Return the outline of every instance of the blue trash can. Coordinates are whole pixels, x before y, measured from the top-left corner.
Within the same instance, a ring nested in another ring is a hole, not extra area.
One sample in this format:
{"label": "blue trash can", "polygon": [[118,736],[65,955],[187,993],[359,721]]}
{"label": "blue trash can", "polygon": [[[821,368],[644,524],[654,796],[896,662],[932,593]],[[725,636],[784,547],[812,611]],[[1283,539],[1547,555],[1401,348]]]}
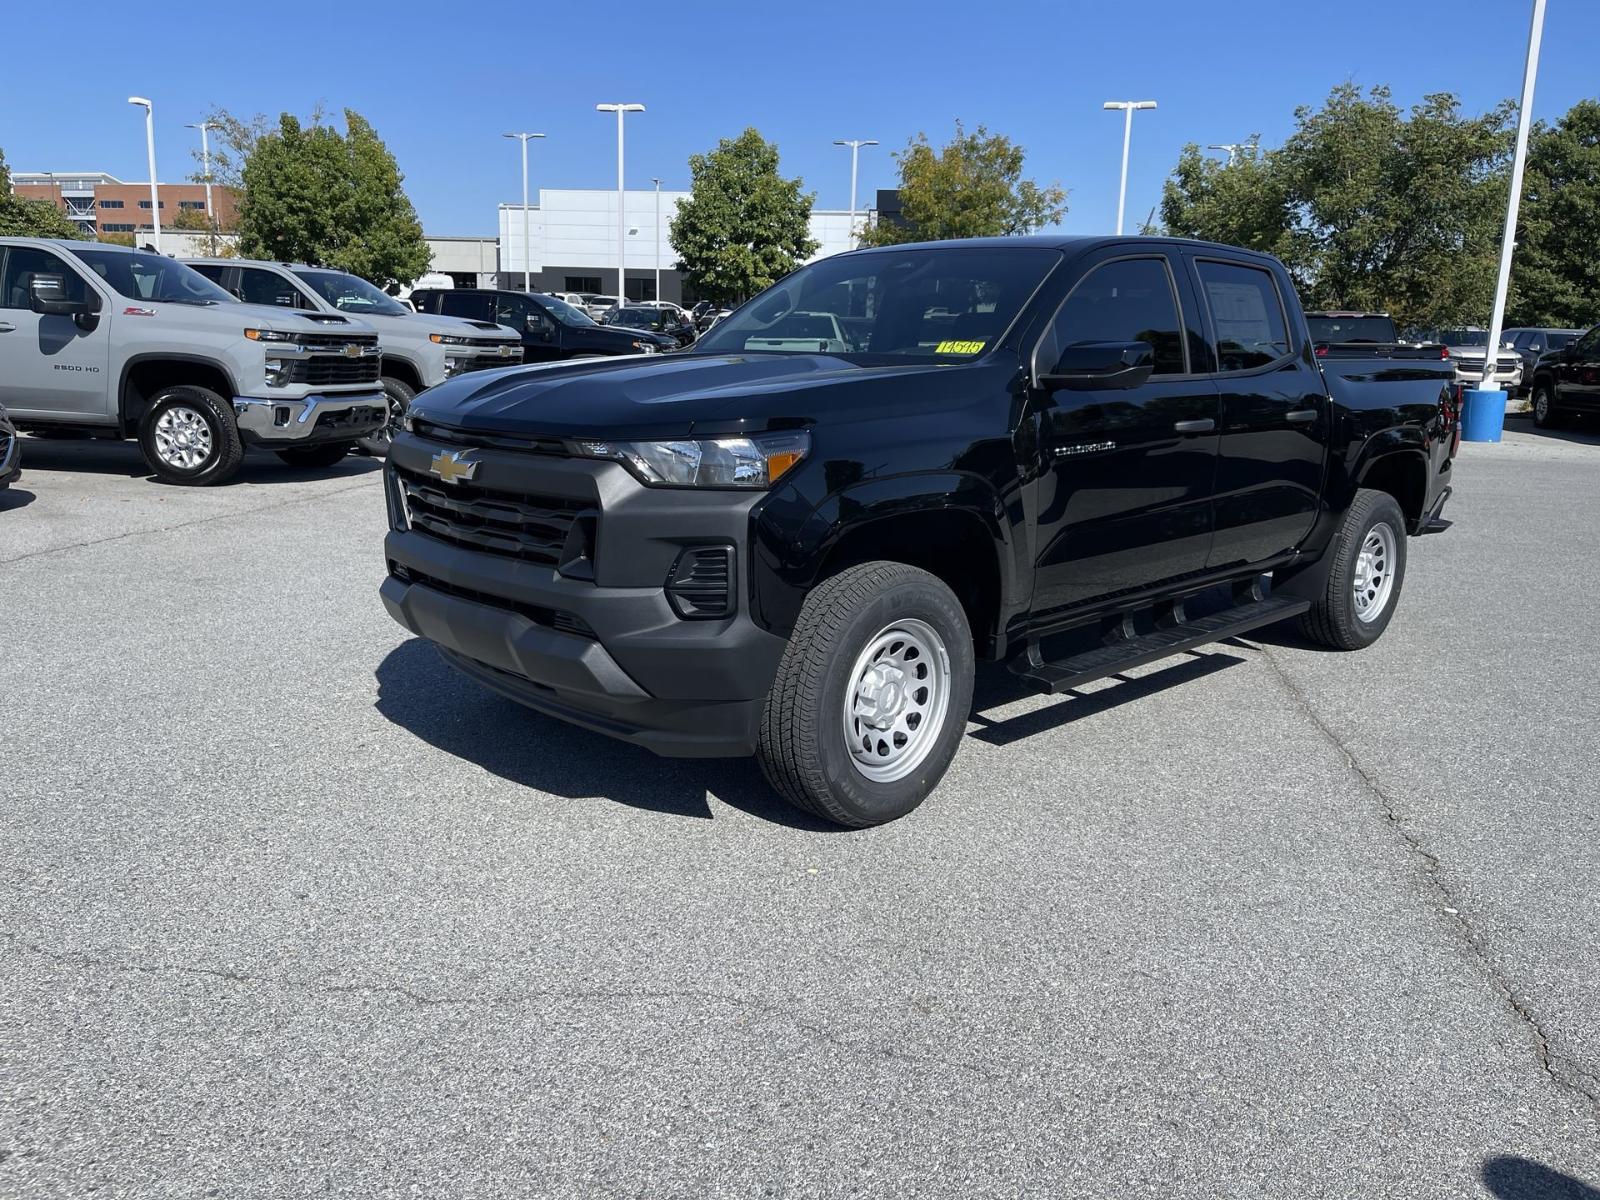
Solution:
{"label": "blue trash can", "polygon": [[1501,442],[1507,403],[1505,391],[1497,390],[1466,390],[1463,395],[1462,437],[1464,441],[1481,442]]}

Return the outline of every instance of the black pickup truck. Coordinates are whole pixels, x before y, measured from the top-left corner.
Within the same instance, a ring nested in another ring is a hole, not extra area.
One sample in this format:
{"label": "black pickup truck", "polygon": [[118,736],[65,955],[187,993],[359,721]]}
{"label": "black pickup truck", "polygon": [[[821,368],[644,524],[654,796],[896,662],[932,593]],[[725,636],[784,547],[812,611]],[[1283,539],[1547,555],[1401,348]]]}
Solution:
{"label": "black pickup truck", "polygon": [[1309,311],[1305,314],[1309,332],[1317,357],[1445,360],[1450,357],[1448,348],[1441,343],[1408,343],[1401,341],[1392,318],[1385,313],[1336,311]]}
{"label": "black pickup truck", "polygon": [[496,289],[423,289],[416,289],[410,297],[418,312],[446,315],[498,323],[519,331],[523,339],[523,363],[665,352],[678,348],[676,337],[646,329],[613,329],[599,325],[586,312],[551,295]]}
{"label": "black pickup truck", "polygon": [[[758,756],[772,785],[795,803],[846,826],[886,822],[915,808],[939,783],[964,734],[978,661],[1006,663],[1023,683],[1048,694],[1287,618],[1323,645],[1358,650],[1381,636],[1400,601],[1409,535],[1425,530],[1447,499],[1456,444],[1447,362],[1317,359],[1287,272],[1271,257],[1218,245],[1164,239],[1029,237],[901,246],[840,254],[805,267],[740,307],[687,351],[659,358],[514,369],[453,379],[419,397],[388,457],[385,604],[396,619],[481,683],[534,709],[671,756]],[[831,319],[842,349],[788,348],[773,331],[792,313]]]}

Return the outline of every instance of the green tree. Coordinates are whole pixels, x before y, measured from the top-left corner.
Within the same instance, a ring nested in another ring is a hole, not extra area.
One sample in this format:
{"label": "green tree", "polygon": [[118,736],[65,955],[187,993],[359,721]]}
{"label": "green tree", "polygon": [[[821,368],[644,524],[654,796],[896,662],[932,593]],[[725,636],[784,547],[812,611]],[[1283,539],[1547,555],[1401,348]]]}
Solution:
{"label": "green tree", "polygon": [[1067,210],[1065,191],[1057,184],[1042,186],[1023,177],[1024,150],[1002,134],[990,134],[982,124],[969,134],[958,120],[953,139],[936,152],[923,132],[895,155],[900,171],[899,196],[904,224],[880,221],[863,231],[860,240],[864,245],[885,245],[911,241],[1025,234],[1059,222]]}
{"label": "green tree", "polygon": [[0,150],[0,235],[68,239],[83,239],[84,235],[78,226],[73,222],[51,201],[25,199],[14,194],[9,169]]}
{"label": "green tree", "polygon": [[346,134],[318,121],[305,127],[291,114],[283,114],[276,129],[252,134],[253,126],[235,122],[235,130],[242,130],[243,164],[238,176],[243,189],[238,217],[239,251],[244,257],[303,262],[350,271],[384,288],[410,282],[426,271],[431,258],[416,214],[402,187],[403,178],[392,155],[364,117],[346,109]]}
{"label": "green tree", "polygon": [[1202,160],[1196,147],[1186,147],[1164,190],[1162,213],[1168,233],[1234,243],[1277,254],[1289,267],[1308,305],[1390,311],[1400,325],[1486,322],[1491,305],[1511,139],[1512,105],[1504,102],[1482,116],[1465,116],[1452,94],[1430,95],[1405,113],[1392,102],[1388,88],[1376,87],[1364,94],[1353,83],[1336,87],[1321,108],[1296,110],[1296,129],[1280,148],[1227,165]]}
{"label": "green tree", "polygon": [[779,172],[778,148],[749,127],[735,139],[722,139],[710,153],[693,155],[689,161],[692,177],[691,196],[681,203],[669,227],[670,242],[679,257],[678,267],[697,294],[721,301],[741,300],[767,287],[795,269],[816,251],[818,243],[809,236],[809,219],[815,195],[802,192],[800,179],[785,179]]}
{"label": "green tree", "polygon": [[1520,213],[1508,310],[1512,324],[1585,328],[1600,319],[1600,276],[1594,269],[1596,247],[1600,245],[1600,102],[1589,98],[1574,105],[1553,128],[1540,122],[1531,135]]}

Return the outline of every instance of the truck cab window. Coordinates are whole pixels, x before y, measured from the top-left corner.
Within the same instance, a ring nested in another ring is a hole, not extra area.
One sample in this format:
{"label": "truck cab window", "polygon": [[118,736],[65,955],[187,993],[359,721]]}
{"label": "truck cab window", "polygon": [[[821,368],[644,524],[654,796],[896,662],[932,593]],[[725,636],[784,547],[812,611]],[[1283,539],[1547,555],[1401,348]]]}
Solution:
{"label": "truck cab window", "polygon": [[33,280],[39,276],[58,277],[62,279],[66,298],[76,301],[86,300],[85,282],[54,253],[29,247],[13,247],[6,256],[4,275],[0,282],[0,307],[27,310],[30,306],[30,288]]}
{"label": "truck cab window", "polygon": [[1159,258],[1120,259],[1094,267],[1077,285],[1057,313],[1052,330],[1056,354],[1070,345],[1107,342],[1145,342],[1154,349],[1156,375],[1186,373],[1185,351],[1174,288],[1165,261]]}
{"label": "truck cab window", "polygon": [[443,315],[482,320],[488,319],[490,315],[490,298],[480,293],[466,293],[446,291],[436,295],[438,303],[437,310],[430,303],[429,310],[438,312]]}
{"label": "truck cab window", "polygon": [[1282,305],[1273,277],[1267,271],[1235,264],[1201,260],[1197,265],[1214,326],[1221,372],[1248,370],[1264,366],[1289,353],[1290,347]]}
{"label": "truck cab window", "polygon": [[294,285],[272,272],[253,268],[240,268],[240,291],[245,302],[293,309],[309,307]]}

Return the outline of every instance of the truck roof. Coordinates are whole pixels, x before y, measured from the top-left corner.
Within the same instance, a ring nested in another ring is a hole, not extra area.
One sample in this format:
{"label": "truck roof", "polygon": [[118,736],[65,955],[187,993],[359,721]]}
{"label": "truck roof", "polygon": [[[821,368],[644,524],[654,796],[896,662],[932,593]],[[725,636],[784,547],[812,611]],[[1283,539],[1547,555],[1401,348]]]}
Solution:
{"label": "truck roof", "polygon": [[989,248],[1039,247],[1069,252],[1082,252],[1100,247],[1121,245],[1176,246],[1212,251],[1231,256],[1242,256],[1274,261],[1266,253],[1220,243],[1165,235],[1090,235],[1033,234],[1016,236],[972,238],[904,243],[881,247],[868,247],[848,252],[859,254],[878,253],[884,251],[962,247]]}

